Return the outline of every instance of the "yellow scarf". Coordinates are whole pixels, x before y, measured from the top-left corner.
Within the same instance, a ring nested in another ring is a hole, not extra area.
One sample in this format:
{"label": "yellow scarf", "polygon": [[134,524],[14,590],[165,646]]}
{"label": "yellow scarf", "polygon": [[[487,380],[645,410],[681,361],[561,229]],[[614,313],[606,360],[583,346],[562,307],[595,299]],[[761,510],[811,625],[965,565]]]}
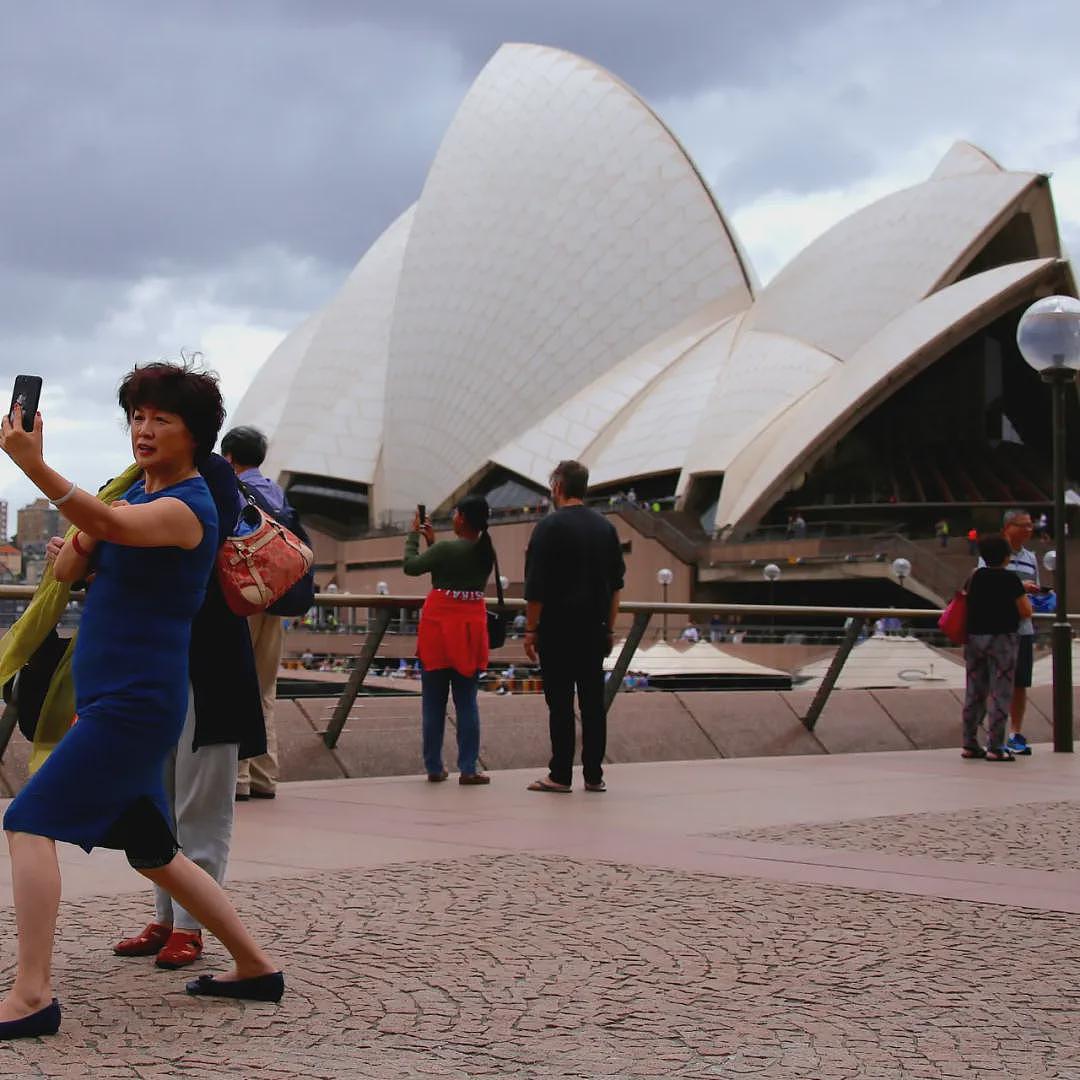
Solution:
{"label": "yellow scarf", "polygon": [[[69,601],[70,584],[56,581],[50,564],[46,569],[33,598],[27,608],[0,641],[0,685],[4,684],[24,666],[58,622]],[[51,680],[37,723],[29,770],[32,775],[43,763],[70,727],[75,713],[75,697],[71,663],[75,640],[73,635]],[[110,481],[96,496],[103,502],[109,505],[130,488],[141,475],[141,468],[133,463],[121,475]],[[65,536],[69,539],[77,529],[72,525]]]}

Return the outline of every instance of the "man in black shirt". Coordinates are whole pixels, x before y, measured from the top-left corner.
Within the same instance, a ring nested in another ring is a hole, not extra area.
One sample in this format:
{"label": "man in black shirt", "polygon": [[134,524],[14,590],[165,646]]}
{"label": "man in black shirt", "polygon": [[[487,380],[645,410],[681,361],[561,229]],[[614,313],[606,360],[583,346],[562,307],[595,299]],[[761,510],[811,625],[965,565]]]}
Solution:
{"label": "man in black shirt", "polygon": [[526,554],[525,597],[527,602],[525,652],[534,663],[539,658],[548,708],[552,754],[548,776],[530,784],[530,790],[569,793],[575,749],[574,694],[576,688],[582,728],[582,762],[586,791],[605,791],[602,764],[606,746],[603,659],[612,649],[612,633],[625,571],[621,547],[615,528],[602,516],[582,504],[588,486],[588,469],[577,461],[562,461],[551,474],[551,495],[556,511],[537,523]]}

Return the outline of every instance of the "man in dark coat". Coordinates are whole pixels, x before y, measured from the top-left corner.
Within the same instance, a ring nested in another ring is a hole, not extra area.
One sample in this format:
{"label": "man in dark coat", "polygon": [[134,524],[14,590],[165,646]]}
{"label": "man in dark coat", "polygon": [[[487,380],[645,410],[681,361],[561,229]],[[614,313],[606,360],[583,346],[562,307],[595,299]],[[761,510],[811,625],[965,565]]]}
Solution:
{"label": "man in dark coat", "polygon": [[530,784],[530,790],[567,793],[571,791],[575,744],[574,695],[576,690],[582,730],[582,762],[586,792],[606,791],[602,766],[606,745],[603,658],[611,652],[613,630],[626,569],[617,532],[606,518],[583,504],[589,476],[587,468],[577,461],[562,461],[551,474],[551,497],[556,510],[537,523],[528,546],[525,578],[526,618],[525,651],[533,662],[539,659],[548,709],[552,755],[547,776]]}

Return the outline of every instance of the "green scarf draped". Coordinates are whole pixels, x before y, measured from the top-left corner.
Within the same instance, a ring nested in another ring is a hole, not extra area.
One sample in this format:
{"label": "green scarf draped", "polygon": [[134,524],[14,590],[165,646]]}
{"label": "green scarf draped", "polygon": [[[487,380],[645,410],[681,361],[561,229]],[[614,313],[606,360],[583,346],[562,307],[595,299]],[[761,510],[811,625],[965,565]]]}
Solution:
{"label": "green scarf draped", "polygon": [[[0,641],[0,685],[4,684],[24,666],[58,622],[69,601],[70,584],[55,580],[50,564],[46,569],[30,604]],[[40,767],[70,727],[75,713],[75,697],[71,666],[75,639],[73,635],[51,680],[37,723],[29,769],[31,775]],[[121,475],[109,481],[96,496],[106,504],[112,503],[131,487],[141,475],[141,468],[133,463]],[[76,532],[73,525],[65,534],[68,539]]]}

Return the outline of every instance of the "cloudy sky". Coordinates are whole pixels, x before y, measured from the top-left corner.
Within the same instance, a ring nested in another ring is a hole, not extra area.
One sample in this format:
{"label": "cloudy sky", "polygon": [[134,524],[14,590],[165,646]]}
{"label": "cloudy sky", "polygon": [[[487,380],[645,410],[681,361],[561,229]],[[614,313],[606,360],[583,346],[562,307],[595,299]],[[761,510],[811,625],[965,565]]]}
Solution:
{"label": "cloudy sky", "polygon": [[[1080,250],[1080,4],[1073,0],[572,0],[239,0],[167,4],[162,0],[0,0],[0,177],[0,374],[7,385],[18,371],[45,376],[46,457],[65,474],[92,487],[127,461],[128,447],[113,397],[121,374],[138,362],[198,351],[221,376],[228,403],[234,406],[257,368],[284,334],[332,294],[371,241],[417,196],[438,143],[473,78],[502,41],[530,41],[567,48],[606,66],[640,91],[681,139],[729,215],[763,282],[814,236],[863,204],[924,178],[957,137],[975,141],[1008,168],[1050,171],[1066,247]],[[0,497],[21,506],[34,492],[7,460],[0,462]]]}

